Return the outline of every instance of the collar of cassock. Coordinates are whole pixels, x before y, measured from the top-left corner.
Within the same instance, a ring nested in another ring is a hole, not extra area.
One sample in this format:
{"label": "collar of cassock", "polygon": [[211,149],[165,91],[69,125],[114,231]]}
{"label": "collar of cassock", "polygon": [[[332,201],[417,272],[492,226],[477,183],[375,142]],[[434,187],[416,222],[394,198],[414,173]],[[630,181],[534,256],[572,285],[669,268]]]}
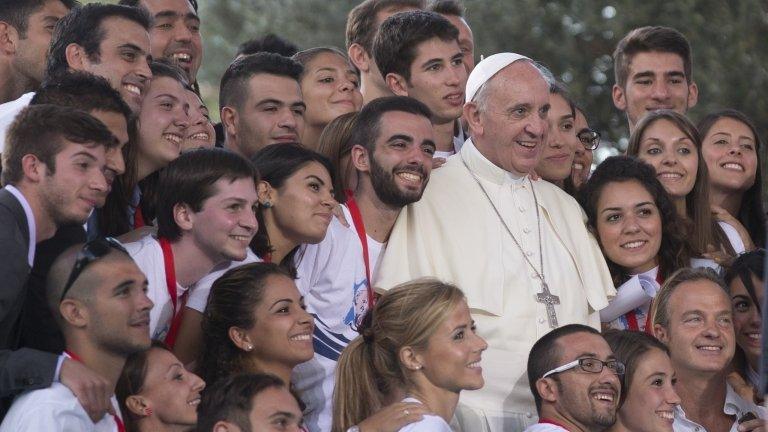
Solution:
{"label": "collar of cassock", "polygon": [[526,187],[527,183],[528,175],[522,176],[506,171],[489,161],[475,146],[470,137],[463,145],[460,153],[469,168],[474,174],[483,179],[498,185],[510,185],[514,188]]}

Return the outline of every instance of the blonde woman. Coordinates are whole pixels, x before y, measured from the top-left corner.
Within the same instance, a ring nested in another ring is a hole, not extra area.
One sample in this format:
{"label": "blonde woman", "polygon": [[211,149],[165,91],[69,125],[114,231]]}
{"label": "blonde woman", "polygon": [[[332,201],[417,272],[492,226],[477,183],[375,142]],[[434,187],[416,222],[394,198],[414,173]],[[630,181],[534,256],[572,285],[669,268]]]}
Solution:
{"label": "blonde woman", "polygon": [[[366,317],[360,329],[361,336],[353,340],[343,352],[338,362],[334,406],[333,432],[347,431],[385,406],[397,401],[422,403],[435,415],[424,415],[422,420],[398,429],[410,432],[427,431],[434,432],[451,430],[448,424],[453,416],[461,391],[479,389],[484,383],[480,364],[482,352],[487,348],[486,342],[477,334],[464,294],[457,287],[434,280],[418,280],[401,285],[384,294]],[[401,416],[410,414],[406,408]]]}

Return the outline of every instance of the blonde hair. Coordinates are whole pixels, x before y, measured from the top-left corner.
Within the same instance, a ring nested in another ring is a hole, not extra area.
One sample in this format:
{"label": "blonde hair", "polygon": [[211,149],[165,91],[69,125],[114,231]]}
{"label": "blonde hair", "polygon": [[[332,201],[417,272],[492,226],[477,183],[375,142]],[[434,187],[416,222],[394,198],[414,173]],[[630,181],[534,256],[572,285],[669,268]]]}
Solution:
{"label": "blonde hair", "polygon": [[426,348],[429,339],[438,327],[444,322],[448,315],[465,296],[458,287],[432,279],[420,279],[397,286],[380,297],[373,308],[366,316],[360,328],[360,334],[343,351],[337,364],[335,389],[333,399],[333,432],[342,432],[365,419],[383,407],[387,398],[396,389],[406,389],[413,386],[409,372],[399,360],[399,354],[402,347]]}

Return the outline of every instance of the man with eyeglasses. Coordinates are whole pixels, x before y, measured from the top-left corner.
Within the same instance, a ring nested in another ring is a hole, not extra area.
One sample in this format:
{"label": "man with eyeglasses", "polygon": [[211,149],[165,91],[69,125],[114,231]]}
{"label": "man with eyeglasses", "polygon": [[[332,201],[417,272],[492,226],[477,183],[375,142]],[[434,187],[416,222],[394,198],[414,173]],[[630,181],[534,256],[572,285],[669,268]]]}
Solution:
{"label": "man with eyeglasses", "polygon": [[526,428],[526,432],[562,431],[577,432],[597,432],[605,430],[614,424],[620,398],[620,381],[625,369],[624,365],[615,358],[608,344],[598,331],[590,327],[577,324],[570,324],[556,329],[539,339],[531,349],[528,359],[528,378],[539,416],[539,422]]}
{"label": "man with eyeglasses", "polygon": [[83,224],[95,206],[107,191],[107,183],[104,175],[107,151],[117,145],[117,141],[104,124],[83,111],[50,105],[39,105],[24,109],[11,126],[7,135],[7,146],[3,155],[2,189],[0,195],[0,278],[2,285],[0,292],[0,399],[0,419],[9,405],[11,397],[23,391],[48,387],[55,381],[64,384],[84,402],[95,420],[100,419],[106,409],[103,397],[106,391],[99,376],[83,366],[55,354],[29,349],[19,349],[20,317],[24,311],[24,304],[27,293],[25,286],[35,257],[37,243],[52,237],[58,228],[66,224]]}
{"label": "man with eyeglasses", "polygon": [[[102,375],[111,396],[128,355],[150,348],[149,313],[153,304],[146,294],[147,279],[125,250],[116,240],[100,238],[85,244],[71,247],[56,259],[49,274],[47,288],[47,301],[64,335],[66,346],[64,354],[68,361],[80,363]],[[107,431],[124,432],[125,428],[114,395],[109,398],[111,406],[110,413],[94,423],[78,399],[64,384],[54,383],[50,387],[25,393],[16,399],[0,428],[0,432],[37,431]]]}

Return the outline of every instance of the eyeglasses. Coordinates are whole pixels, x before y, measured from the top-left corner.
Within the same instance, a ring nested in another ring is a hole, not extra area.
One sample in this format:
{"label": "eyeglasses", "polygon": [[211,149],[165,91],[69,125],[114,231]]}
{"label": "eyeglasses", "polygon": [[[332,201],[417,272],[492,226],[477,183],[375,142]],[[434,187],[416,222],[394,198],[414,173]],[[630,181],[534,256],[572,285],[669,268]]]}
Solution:
{"label": "eyeglasses", "polygon": [[123,246],[119,241],[111,237],[104,237],[95,239],[87,242],[79,252],[66,284],[61,294],[60,303],[62,302],[74,283],[83,271],[87,265],[100,258],[104,257],[113,249],[128,254],[127,250]]}
{"label": "eyeglasses", "polygon": [[623,375],[625,372],[625,365],[617,360],[609,360],[604,362],[595,358],[581,358],[556,368],[544,374],[541,378],[545,378],[551,375],[579,367],[582,371],[590,373],[600,373],[605,366],[616,375]]}
{"label": "eyeglasses", "polygon": [[582,129],[577,135],[578,138],[582,143],[587,150],[595,150],[599,146],[600,142],[600,134],[596,131],[586,128],[588,129]]}

